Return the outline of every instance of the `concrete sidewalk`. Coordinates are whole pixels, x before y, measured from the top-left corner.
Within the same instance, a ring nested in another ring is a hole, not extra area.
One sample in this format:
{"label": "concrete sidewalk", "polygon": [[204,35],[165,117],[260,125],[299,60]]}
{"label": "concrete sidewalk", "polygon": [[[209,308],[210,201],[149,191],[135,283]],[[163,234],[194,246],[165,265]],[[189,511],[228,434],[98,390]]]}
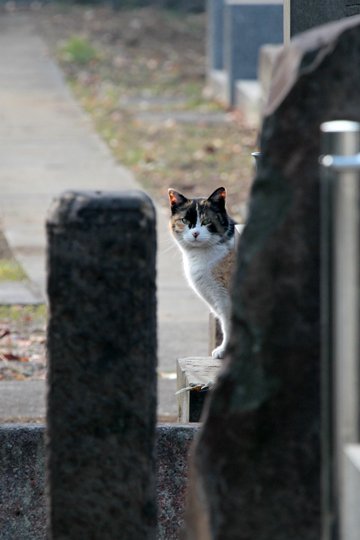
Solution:
{"label": "concrete sidewalk", "polygon": [[[71,95],[60,71],[51,58],[45,44],[36,32],[35,14],[27,13],[0,14],[0,208],[1,226],[13,252],[30,279],[26,293],[32,301],[45,301],[45,217],[53,197],[68,189],[118,190],[141,189],[129,171],[116,163],[107,147],[95,132],[90,120],[82,111]],[[159,349],[159,415],[176,415],[174,375],[176,358],[180,356],[203,356],[207,354],[207,310],[189,289],[183,276],[180,257],[169,236],[166,211],[158,209],[158,305]],[[27,407],[35,417],[41,417],[38,395],[35,400],[37,411],[29,401],[31,393],[27,391],[23,406],[19,402],[22,392],[13,393],[18,415],[24,417]],[[0,418],[12,418],[11,392],[7,391],[2,399],[1,386],[7,383],[0,383]],[[18,298],[21,292],[14,287],[12,298]]]}

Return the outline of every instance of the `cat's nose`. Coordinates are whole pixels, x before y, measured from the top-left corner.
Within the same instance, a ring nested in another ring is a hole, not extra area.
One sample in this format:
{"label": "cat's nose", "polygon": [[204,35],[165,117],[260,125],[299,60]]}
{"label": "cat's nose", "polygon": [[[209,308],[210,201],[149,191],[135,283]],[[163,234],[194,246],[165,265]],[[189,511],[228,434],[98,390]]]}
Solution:
{"label": "cat's nose", "polygon": [[193,232],[192,233],[192,234],[195,239],[199,236],[199,232],[195,231]]}

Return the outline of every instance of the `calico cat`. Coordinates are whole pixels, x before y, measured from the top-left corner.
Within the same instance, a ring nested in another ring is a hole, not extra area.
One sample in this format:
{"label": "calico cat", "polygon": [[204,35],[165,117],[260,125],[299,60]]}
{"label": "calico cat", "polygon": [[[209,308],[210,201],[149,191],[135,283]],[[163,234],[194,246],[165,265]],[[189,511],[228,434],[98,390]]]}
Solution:
{"label": "calico cat", "polygon": [[223,342],[212,351],[212,357],[217,358],[223,358],[229,337],[230,311],[229,284],[235,259],[234,248],[234,230],[235,222],[227,213],[225,206],[226,198],[226,188],[220,187],[213,192],[208,198],[197,198],[189,199],[173,189],[168,189],[171,211],[170,227],[173,236],[182,251],[185,273],[190,285],[202,300],[206,302],[215,316],[219,319],[223,335]]}

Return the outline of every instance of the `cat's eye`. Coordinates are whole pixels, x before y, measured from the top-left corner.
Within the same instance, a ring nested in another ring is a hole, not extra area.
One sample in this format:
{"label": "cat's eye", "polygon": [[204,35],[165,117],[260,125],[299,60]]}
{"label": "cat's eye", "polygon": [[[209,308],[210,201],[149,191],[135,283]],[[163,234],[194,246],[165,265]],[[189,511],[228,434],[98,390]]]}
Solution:
{"label": "cat's eye", "polygon": [[189,221],[185,218],[183,218],[181,219],[182,223],[187,224],[188,222]]}
{"label": "cat's eye", "polygon": [[210,224],[211,224],[211,220],[208,218],[204,218],[201,223],[202,223],[202,225],[206,226]]}

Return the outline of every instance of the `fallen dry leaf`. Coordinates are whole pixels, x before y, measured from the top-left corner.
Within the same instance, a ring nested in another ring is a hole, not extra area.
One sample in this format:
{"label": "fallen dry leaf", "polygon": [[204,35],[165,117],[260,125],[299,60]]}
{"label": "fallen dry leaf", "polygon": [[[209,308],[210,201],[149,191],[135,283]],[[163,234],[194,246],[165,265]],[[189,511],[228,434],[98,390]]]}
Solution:
{"label": "fallen dry leaf", "polygon": [[15,373],[13,377],[14,380],[20,380],[18,381],[22,380],[21,381],[26,379],[26,376],[20,373]]}
{"label": "fallen dry leaf", "polygon": [[4,328],[0,328],[0,339],[1,339],[6,336],[10,335],[10,331],[9,328],[5,327]]}
{"label": "fallen dry leaf", "polygon": [[217,150],[217,148],[212,144],[207,144],[206,146],[205,144],[204,151],[208,154],[214,154]]}
{"label": "fallen dry leaf", "polygon": [[20,356],[12,353],[0,353],[0,359],[10,361],[29,362],[29,358],[24,356]]}

